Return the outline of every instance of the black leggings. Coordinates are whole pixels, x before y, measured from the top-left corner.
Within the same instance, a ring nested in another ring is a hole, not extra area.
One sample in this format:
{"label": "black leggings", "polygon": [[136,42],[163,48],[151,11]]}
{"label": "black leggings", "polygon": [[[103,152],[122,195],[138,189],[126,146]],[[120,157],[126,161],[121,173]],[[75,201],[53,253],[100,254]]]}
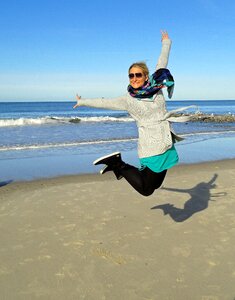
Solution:
{"label": "black leggings", "polygon": [[125,163],[125,167],[118,171],[120,172],[120,173],[136,191],[145,196],[147,196],[151,195],[154,191],[154,190],[159,188],[162,184],[164,179],[167,172],[167,170],[165,170],[159,173],[154,172],[147,167],[145,167],[142,171],[137,168],[133,166],[126,164]]}

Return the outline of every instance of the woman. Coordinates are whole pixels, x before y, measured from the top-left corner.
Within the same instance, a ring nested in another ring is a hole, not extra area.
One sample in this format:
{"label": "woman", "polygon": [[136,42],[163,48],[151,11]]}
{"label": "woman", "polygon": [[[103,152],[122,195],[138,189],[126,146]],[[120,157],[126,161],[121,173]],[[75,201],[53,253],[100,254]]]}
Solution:
{"label": "woman", "polygon": [[[171,43],[167,32],[162,31],[162,47],[156,68],[156,72],[151,76],[149,76],[149,71],[145,63],[135,63],[130,66],[128,75],[129,79],[128,94],[121,97],[110,99],[82,99],[77,94],[77,104],[73,107],[86,106],[116,110],[127,110],[137,124],[139,134],[138,145],[138,153],[141,165],[139,169],[122,161],[120,152],[113,153],[94,161],[94,165],[101,164],[106,166],[99,172],[103,174],[108,171],[113,171],[118,179],[125,178],[134,189],[144,196],[148,196],[160,187],[166,175],[168,169],[176,165],[178,161],[178,156],[172,140],[179,138],[171,132],[169,120],[170,114],[166,110],[164,95],[161,89],[163,87],[168,87],[168,96],[171,97],[173,84],[173,78],[166,68],[167,66]],[[154,81],[157,72],[163,75],[164,80],[160,80],[160,84]]]}

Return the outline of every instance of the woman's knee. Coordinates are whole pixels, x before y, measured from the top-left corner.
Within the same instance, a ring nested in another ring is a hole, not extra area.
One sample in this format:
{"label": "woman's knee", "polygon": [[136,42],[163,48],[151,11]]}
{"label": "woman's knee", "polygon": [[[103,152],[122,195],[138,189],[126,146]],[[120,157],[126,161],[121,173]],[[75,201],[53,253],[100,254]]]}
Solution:
{"label": "woman's knee", "polygon": [[163,181],[161,182],[156,184],[155,189],[159,189],[162,185]]}
{"label": "woman's knee", "polygon": [[140,192],[143,196],[149,196],[153,194],[155,190],[160,188],[162,184],[162,182],[158,182],[160,183],[155,184],[154,188],[153,186],[145,188]]}
{"label": "woman's knee", "polygon": [[153,194],[154,190],[144,190],[140,192],[143,196],[147,197]]}

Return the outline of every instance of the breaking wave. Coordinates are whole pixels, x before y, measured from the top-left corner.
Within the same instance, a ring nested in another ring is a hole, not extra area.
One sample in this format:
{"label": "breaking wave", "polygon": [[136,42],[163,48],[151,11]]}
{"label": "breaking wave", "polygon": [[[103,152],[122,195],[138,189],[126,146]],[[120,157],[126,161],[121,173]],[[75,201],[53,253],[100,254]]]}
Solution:
{"label": "breaking wave", "polygon": [[90,122],[131,122],[134,120],[130,117],[115,117],[103,116],[101,117],[51,117],[29,118],[7,119],[0,119],[0,127],[21,126],[28,126],[52,124],[69,123]]}
{"label": "breaking wave", "polygon": [[[28,118],[6,119],[0,119],[0,127],[21,126],[31,126],[51,124],[70,123],[91,122],[134,122],[133,118],[128,115],[126,116],[121,115],[117,116],[95,116],[71,117],[49,116],[34,118]],[[230,122],[231,123],[235,122],[235,114],[218,115],[210,114],[196,113],[191,115],[191,121],[202,122],[209,122],[226,123]],[[188,116],[190,114],[177,114],[180,115]]]}

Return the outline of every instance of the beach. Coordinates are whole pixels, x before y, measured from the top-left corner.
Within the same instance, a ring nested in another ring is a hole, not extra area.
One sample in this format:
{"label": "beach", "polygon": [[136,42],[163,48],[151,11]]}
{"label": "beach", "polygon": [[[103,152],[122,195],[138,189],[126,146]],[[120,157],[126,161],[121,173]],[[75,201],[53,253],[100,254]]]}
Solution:
{"label": "beach", "polygon": [[111,172],[104,175],[94,174],[76,175],[29,181],[1,182],[0,193],[0,224],[1,236],[0,259],[0,282],[1,300],[66,299],[82,299],[95,300],[118,299],[203,300],[233,300],[235,296],[235,220],[234,216],[235,206],[235,159],[190,164],[182,164],[170,169],[162,187],[149,197],[140,196],[124,179],[117,181]]}

